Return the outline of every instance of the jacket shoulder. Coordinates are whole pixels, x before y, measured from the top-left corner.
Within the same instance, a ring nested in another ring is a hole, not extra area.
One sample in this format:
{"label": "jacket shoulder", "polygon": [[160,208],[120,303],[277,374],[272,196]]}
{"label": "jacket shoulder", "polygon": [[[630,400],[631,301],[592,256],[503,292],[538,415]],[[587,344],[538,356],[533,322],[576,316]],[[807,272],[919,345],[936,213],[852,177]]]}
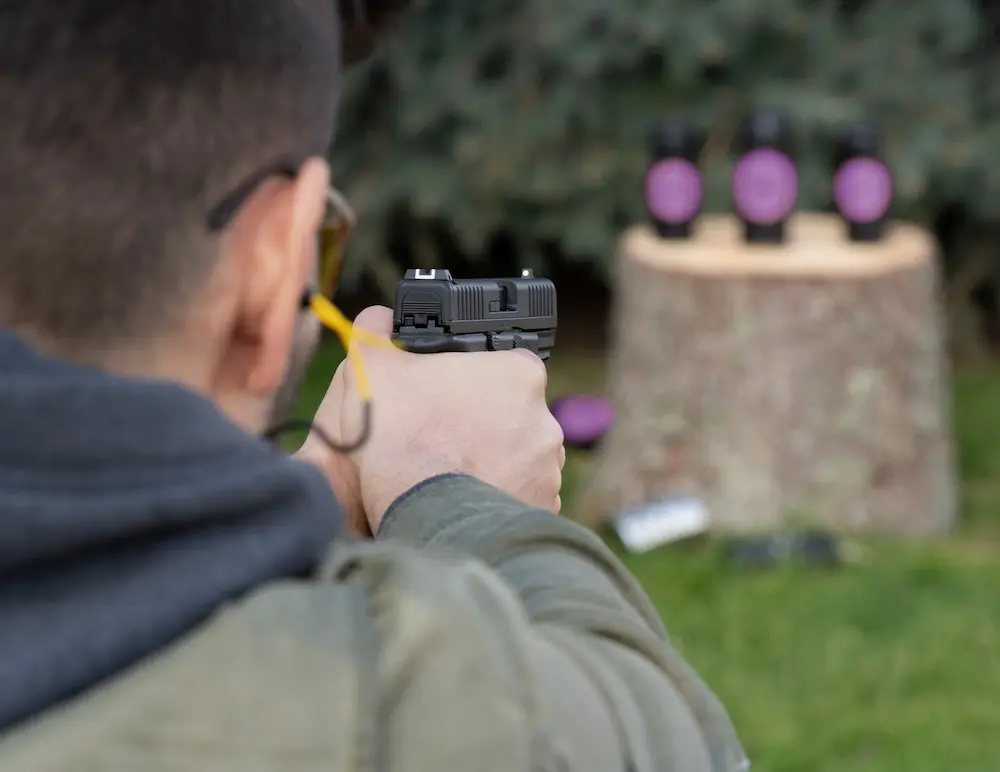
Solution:
{"label": "jacket shoulder", "polygon": [[355,770],[368,751],[360,745],[368,735],[362,701],[374,698],[374,685],[362,683],[366,671],[358,662],[372,649],[365,594],[349,584],[290,582],[267,585],[240,602],[227,607],[183,639],[77,699],[43,715],[0,738],[0,767],[7,772],[47,772],[72,768],[78,772],[160,772],[218,772],[286,769],[305,770]]}

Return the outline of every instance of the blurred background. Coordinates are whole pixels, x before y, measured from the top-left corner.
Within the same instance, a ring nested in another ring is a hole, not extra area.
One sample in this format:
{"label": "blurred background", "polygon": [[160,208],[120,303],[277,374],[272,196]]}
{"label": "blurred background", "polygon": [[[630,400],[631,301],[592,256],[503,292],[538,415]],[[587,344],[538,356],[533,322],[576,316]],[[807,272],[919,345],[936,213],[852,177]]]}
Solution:
{"label": "blurred background", "polygon": [[[549,370],[552,397],[578,392],[607,393],[616,244],[624,229],[647,219],[641,193],[652,127],[662,116],[682,110],[710,129],[702,158],[708,211],[729,211],[732,133],[742,113],[762,105],[784,110],[796,121],[801,210],[829,211],[832,131],[843,121],[872,118],[882,127],[896,188],[893,215],[931,230],[940,245],[940,303],[945,312],[953,428],[960,482],[961,519],[949,535],[931,540],[849,537],[839,547],[847,557],[836,570],[786,562],[768,570],[748,571],[728,560],[721,541],[703,536],[633,556],[610,534],[608,538],[654,599],[676,644],[727,704],[758,771],[1000,771],[1000,197],[1000,4],[965,0],[615,0],[434,0],[419,7],[379,57],[351,75],[333,159],[334,179],[362,216],[338,299],[348,316],[372,302],[391,305],[392,289],[407,267],[447,267],[458,277],[513,276],[526,266],[555,281],[559,291],[559,334]],[[299,409],[311,415],[343,353],[331,338],[315,361]],[[566,515],[574,517],[574,494],[600,457],[581,449],[570,457],[565,484]]]}

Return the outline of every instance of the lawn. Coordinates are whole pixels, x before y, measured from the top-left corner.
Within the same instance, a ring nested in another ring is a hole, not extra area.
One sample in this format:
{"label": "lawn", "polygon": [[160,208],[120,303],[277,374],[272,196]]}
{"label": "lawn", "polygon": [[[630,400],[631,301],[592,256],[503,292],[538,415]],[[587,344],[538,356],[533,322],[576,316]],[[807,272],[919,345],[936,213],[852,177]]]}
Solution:
{"label": "lawn", "polygon": [[[712,543],[690,543],[624,559],[653,598],[676,644],[726,703],[754,762],[753,772],[945,772],[1000,772],[1000,372],[960,374],[955,383],[956,433],[964,482],[965,513],[962,528],[948,541],[918,544],[871,542],[856,546],[861,558],[848,568],[833,572],[792,569],[749,575],[724,564]],[[559,394],[570,388],[600,388],[604,370],[599,355],[556,352],[550,366],[552,391]],[[341,354],[331,346],[318,356],[302,395],[303,411],[317,403]],[[574,456],[567,471],[567,507],[572,510],[572,484],[586,468],[587,458]]]}

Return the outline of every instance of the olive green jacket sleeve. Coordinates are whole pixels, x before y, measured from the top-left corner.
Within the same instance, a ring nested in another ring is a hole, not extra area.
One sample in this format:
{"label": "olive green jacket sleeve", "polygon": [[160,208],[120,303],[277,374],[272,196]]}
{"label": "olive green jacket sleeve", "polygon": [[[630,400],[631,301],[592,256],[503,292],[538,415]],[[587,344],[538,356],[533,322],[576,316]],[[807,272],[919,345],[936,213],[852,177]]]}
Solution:
{"label": "olive green jacket sleeve", "polygon": [[[470,736],[477,725],[496,745],[494,752],[509,765],[482,769],[716,772],[745,770],[749,765],[723,707],[671,646],[656,612],[638,584],[595,534],[551,513],[529,508],[476,480],[456,478],[438,480],[413,492],[388,515],[379,539],[472,556],[479,560],[429,563],[423,569],[436,575],[451,609],[437,611],[442,617],[441,636],[451,639],[423,662],[439,659],[440,664],[424,672],[420,690],[397,692],[398,754],[424,736],[467,722]],[[464,692],[463,704],[429,717],[421,707],[424,701],[448,706],[448,693]],[[442,756],[436,769],[459,768],[461,757]],[[429,744],[431,748],[445,748],[444,742]]]}
{"label": "olive green jacket sleeve", "polygon": [[723,709],[672,648],[644,594],[597,537],[553,514],[528,508],[474,479],[453,477],[430,481],[397,504],[376,541],[338,546],[318,582],[286,582],[268,586],[224,610],[187,637],[83,696],[0,737],[0,771],[20,772],[404,772],[739,772],[748,766]]}

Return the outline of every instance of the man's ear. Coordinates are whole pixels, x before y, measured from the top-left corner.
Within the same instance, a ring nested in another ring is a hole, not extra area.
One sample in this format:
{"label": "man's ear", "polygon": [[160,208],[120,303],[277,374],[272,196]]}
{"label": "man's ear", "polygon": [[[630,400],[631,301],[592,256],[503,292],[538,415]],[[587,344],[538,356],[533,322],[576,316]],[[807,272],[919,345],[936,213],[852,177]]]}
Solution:
{"label": "man's ear", "polygon": [[318,233],[325,217],[329,170],[326,161],[315,157],[305,162],[294,180],[277,182],[269,191],[263,189],[254,237],[250,245],[249,274],[244,285],[244,294],[236,330],[249,357],[245,362],[245,389],[255,396],[268,398],[280,387],[286,374],[303,293],[316,272]]}

